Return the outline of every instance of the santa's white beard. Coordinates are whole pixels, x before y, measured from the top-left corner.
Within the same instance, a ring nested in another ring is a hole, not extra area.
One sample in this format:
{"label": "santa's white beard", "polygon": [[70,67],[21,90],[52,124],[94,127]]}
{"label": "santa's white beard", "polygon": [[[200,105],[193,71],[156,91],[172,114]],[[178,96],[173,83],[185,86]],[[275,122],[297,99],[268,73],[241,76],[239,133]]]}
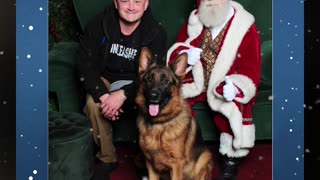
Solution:
{"label": "santa's white beard", "polygon": [[209,7],[207,7],[207,4],[213,3],[208,1],[206,2],[201,1],[198,12],[199,14],[199,20],[207,27],[215,27],[220,25],[226,20],[229,10],[229,8],[231,8],[230,2],[228,0],[226,1],[221,3],[217,3],[217,5]]}

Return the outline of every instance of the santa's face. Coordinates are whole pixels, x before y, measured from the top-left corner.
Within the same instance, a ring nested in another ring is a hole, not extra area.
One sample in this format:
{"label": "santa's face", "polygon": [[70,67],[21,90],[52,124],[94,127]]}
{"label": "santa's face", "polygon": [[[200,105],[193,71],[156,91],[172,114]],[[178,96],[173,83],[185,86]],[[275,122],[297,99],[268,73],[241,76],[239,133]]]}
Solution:
{"label": "santa's face", "polygon": [[221,25],[226,19],[229,11],[230,6],[231,8],[230,1],[231,0],[201,0],[201,1],[198,12],[199,12],[199,18],[202,23],[207,27],[213,27]]}

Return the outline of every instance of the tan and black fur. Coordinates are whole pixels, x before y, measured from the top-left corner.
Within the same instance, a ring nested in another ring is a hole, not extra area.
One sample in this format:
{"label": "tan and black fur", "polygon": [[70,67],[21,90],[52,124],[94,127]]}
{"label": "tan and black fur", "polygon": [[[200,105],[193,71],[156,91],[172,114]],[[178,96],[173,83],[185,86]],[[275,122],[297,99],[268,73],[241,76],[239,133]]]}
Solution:
{"label": "tan and black fur", "polygon": [[191,113],[189,106],[183,97],[181,91],[181,79],[184,75],[187,67],[187,53],[182,53],[171,66],[164,66],[156,65],[153,59],[150,50],[146,48],[142,48],[139,63],[140,85],[136,98],[136,102],[139,108],[139,115],[137,119],[137,124],[139,131],[139,144],[145,156],[149,176],[149,180],[159,180],[161,174],[170,174],[170,179],[177,180],[210,180],[213,166],[211,153],[206,147],[202,140],[200,132],[196,122]]}

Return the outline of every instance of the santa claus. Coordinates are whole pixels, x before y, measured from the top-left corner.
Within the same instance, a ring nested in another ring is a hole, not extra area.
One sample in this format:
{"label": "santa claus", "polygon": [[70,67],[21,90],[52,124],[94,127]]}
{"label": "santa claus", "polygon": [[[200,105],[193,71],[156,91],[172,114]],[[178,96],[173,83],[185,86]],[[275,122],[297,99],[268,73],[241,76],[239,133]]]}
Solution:
{"label": "santa claus", "polygon": [[187,74],[183,80],[182,91],[184,96],[191,106],[198,102],[207,102],[214,113],[213,119],[220,132],[220,144],[219,151],[223,156],[223,171],[219,179],[236,179],[238,167],[241,159],[248,155],[249,149],[254,146],[255,136],[255,127],[252,121],[252,110],[255,100],[260,79],[261,59],[261,53],[260,40],[257,28],[254,23],[254,17],[242,7],[239,3],[229,0],[198,0],[198,9],[193,10],[190,15],[188,20],[184,25],[178,35],[178,39],[176,43],[170,47],[167,56],[167,64],[172,63],[176,56],[182,53],[188,53],[188,65]]}

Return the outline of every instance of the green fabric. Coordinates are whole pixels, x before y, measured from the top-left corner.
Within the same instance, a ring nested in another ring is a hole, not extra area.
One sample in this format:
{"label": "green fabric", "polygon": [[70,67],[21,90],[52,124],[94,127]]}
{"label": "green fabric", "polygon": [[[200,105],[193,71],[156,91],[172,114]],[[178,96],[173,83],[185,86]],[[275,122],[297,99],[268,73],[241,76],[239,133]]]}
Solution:
{"label": "green fabric", "polygon": [[196,103],[193,107],[193,109],[196,114],[196,119],[201,129],[203,139],[206,140],[219,140],[220,135],[219,131],[215,125],[213,119],[212,113],[210,108],[206,103],[198,102],[200,103]]}
{"label": "green fabric", "polygon": [[57,96],[55,92],[53,92],[49,91],[49,96],[48,100],[49,98],[48,106],[48,110],[49,112],[54,111],[59,111],[59,108]]}
{"label": "green fabric", "polygon": [[263,91],[259,91],[258,94],[256,101],[253,108],[253,121],[256,127],[256,139],[272,139],[272,99],[271,101],[272,95],[272,90],[265,90]]}
{"label": "green fabric", "polygon": [[272,88],[272,40],[268,40],[268,41],[263,42],[261,46],[262,52],[262,63],[261,72],[260,85],[258,90],[260,91],[267,90],[271,90]]}
{"label": "green fabric", "polygon": [[104,9],[106,5],[110,4],[114,1],[112,0],[90,0],[90,2],[87,0],[73,0],[74,7],[77,15],[82,29],[83,31],[90,18],[92,17],[100,12]]}
{"label": "green fabric", "polygon": [[74,111],[75,112],[80,112],[80,90],[79,79],[76,73],[75,62],[75,54],[79,44],[75,42],[61,42],[55,45],[49,52],[49,91],[56,92],[59,104],[59,111],[68,112]]}
{"label": "green fabric", "polygon": [[89,121],[82,115],[78,113],[58,112],[49,112],[49,179],[52,180],[89,180],[93,173],[93,153],[92,138]]}
{"label": "green fabric", "polygon": [[272,0],[235,0],[238,2],[243,5],[244,8],[249,12],[254,15],[255,19],[255,23],[260,33],[261,42],[272,39]]}
{"label": "green fabric", "polygon": [[154,16],[160,21],[166,30],[168,39],[167,41],[168,47],[169,47],[175,43],[178,36],[178,34],[183,25],[187,20],[192,10],[196,9],[196,0],[186,2],[185,0],[150,0],[149,5],[152,11]]}

